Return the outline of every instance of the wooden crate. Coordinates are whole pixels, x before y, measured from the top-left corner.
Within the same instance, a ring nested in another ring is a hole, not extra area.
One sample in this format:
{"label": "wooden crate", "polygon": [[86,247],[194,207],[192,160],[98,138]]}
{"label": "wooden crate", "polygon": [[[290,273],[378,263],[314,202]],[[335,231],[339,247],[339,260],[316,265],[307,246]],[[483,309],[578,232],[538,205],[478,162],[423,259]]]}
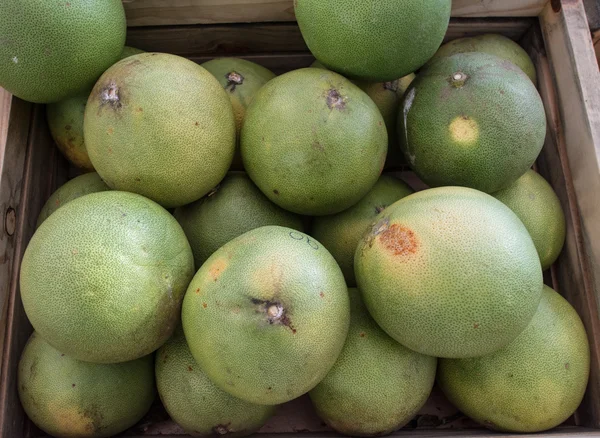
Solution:
{"label": "wooden crate", "polygon": [[[566,213],[568,233],[564,251],[546,277],[547,281],[573,304],[584,321],[592,347],[591,377],[584,401],[574,416],[563,427],[542,436],[600,436],[600,322],[598,318],[600,298],[600,156],[600,77],[582,0],[453,0],[453,15],[446,39],[492,32],[501,33],[522,43],[532,56],[538,70],[538,86],[547,111],[548,133],[537,167],[555,189]],[[25,416],[18,399],[16,385],[17,362],[31,329],[22,307],[19,292],[19,272],[22,255],[34,231],[38,212],[53,190],[68,179],[71,169],[53,145],[46,125],[44,107],[18,100],[0,88],[0,372],[0,437],[15,438],[41,436]],[[278,73],[309,65],[313,60],[294,21],[292,0],[124,0],[129,22],[128,44],[147,50],[171,52],[200,62],[218,56],[240,56],[263,64]],[[417,418],[395,435],[429,437],[472,436],[495,436],[462,416],[435,390],[430,399]],[[316,417],[305,397],[284,406],[262,430],[264,435],[323,437],[330,433]],[[157,405],[146,418],[124,436],[179,436],[179,430]]]}

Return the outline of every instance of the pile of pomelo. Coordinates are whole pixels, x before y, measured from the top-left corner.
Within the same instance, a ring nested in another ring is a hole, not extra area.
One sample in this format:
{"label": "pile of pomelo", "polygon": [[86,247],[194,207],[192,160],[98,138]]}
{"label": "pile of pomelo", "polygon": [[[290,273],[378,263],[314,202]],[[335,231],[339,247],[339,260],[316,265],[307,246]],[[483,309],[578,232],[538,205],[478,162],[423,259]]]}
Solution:
{"label": "pile of pomelo", "polygon": [[[35,331],[24,350],[19,366],[18,389],[24,409],[35,424],[51,435],[103,437],[117,434],[138,422],[149,409],[157,392],[171,418],[191,434],[244,436],[260,429],[279,405],[308,393],[319,416],[335,431],[363,437],[391,433],[411,420],[427,400],[435,380],[459,410],[492,430],[531,432],[552,428],[567,419],[581,403],[588,379],[590,355],[585,330],[576,312],[559,294],[543,284],[542,272],[558,258],[565,239],[565,218],[551,186],[531,168],[545,141],[546,119],[532,60],[515,42],[498,35],[463,38],[440,47],[449,22],[451,1],[295,0],[296,17],[316,65],[276,76],[266,68],[241,59],[218,59],[199,65],[178,56],[124,47],[126,23],[121,0],[24,0],[0,2],[0,85],[20,98],[47,104],[48,124],[59,149],[83,173],[57,190],[44,206],[22,262],[20,277],[22,302]],[[416,192],[385,167],[396,166],[401,155],[429,189]]]}

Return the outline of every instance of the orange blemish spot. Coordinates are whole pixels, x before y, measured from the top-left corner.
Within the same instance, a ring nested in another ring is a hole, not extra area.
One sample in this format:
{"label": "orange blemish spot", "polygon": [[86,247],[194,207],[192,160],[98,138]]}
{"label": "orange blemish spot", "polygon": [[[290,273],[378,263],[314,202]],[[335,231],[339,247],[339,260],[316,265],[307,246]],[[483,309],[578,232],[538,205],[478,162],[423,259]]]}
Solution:
{"label": "orange blemish spot", "polygon": [[113,152],[113,150],[110,146],[108,149],[108,154],[112,154]]}
{"label": "orange blemish spot", "polygon": [[138,112],[143,112],[143,109],[140,107],[139,107],[135,110]]}
{"label": "orange blemish spot", "polygon": [[207,308],[207,303],[203,302],[205,303],[202,304],[203,308]]}
{"label": "orange blemish spot", "polygon": [[188,371],[191,371],[189,372],[193,371],[193,368],[191,366],[188,366]]}
{"label": "orange blemish spot", "polygon": [[358,335],[362,338],[364,338],[366,336],[364,332],[362,332]]}
{"label": "orange blemish spot", "polygon": [[323,292],[319,292],[321,293],[319,294],[321,298],[324,298],[324,293]]}
{"label": "orange blemish spot", "polygon": [[111,127],[109,127],[107,131],[108,134],[112,134],[114,133],[114,129]]}
{"label": "orange blemish spot", "polygon": [[200,288],[197,288],[195,291],[196,294],[200,295]]}
{"label": "orange blemish spot", "polygon": [[214,262],[213,263],[209,269],[209,274],[213,280],[214,281],[216,282],[221,275],[225,270],[227,267],[227,263],[224,259],[219,259]]}
{"label": "orange blemish spot", "polygon": [[392,224],[391,226],[379,234],[379,241],[383,244],[386,249],[396,256],[406,256],[417,253],[418,248],[418,241],[413,231],[408,228],[398,224]]}
{"label": "orange blemish spot", "polygon": [[479,323],[475,323],[473,327],[476,329],[477,329],[481,326],[480,325]]}

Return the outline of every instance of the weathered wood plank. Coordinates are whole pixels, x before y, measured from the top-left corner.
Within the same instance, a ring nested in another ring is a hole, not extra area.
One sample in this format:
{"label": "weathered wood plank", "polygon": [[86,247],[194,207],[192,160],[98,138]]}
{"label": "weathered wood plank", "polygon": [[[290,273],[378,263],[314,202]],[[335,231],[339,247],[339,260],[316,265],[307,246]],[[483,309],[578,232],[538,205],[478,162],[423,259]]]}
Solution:
{"label": "weathered wood plank", "polygon": [[[22,256],[29,241],[34,232],[38,214],[54,187],[55,167],[58,157],[58,151],[51,140],[46,123],[44,107],[38,104],[34,110],[34,115],[30,125],[29,134],[25,142],[13,142],[10,147],[25,150],[25,162],[19,173],[23,182],[18,185],[20,192],[20,202],[15,210],[14,251],[11,273],[7,316],[3,322],[6,326],[6,339],[0,376],[0,436],[20,438],[23,434],[26,418],[18,398],[17,383],[17,366],[21,352],[31,332],[31,327],[24,312],[19,291],[19,274]],[[0,181],[0,193],[10,189],[9,185],[3,185],[5,181]]]}
{"label": "weathered wood plank", "polygon": [[[139,48],[147,51],[166,52],[188,57],[197,56],[233,56],[271,53],[292,53],[309,52],[296,23],[257,23],[255,24],[199,25],[189,26],[164,26],[148,28],[129,28],[127,36],[127,45]],[[444,41],[461,37],[478,35],[484,33],[500,33],[518,41],[533,24],[535,19],[520,18],[522,19],[493,18],[488,19],[452,19]]]}
{"label": "weathered wood plank", "polygon": [[[163,0],[123,0],[128,20],[128,26],[144,26],[194,24],[210,24],[219,23],[295,21],[293,0],[171,0],[167,3]],[[538,16],[548,0],[453,0],[452,17],[531,17]]]}

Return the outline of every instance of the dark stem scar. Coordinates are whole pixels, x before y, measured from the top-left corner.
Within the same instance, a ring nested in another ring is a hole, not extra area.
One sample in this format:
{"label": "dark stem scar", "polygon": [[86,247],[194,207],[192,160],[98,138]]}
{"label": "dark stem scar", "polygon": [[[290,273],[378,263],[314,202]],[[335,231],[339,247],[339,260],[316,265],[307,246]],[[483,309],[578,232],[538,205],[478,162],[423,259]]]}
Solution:
{"label": "dark stem scar", "polygon": [[375,209],[376,213],[378,214],[382,212],[387,206],[379,205],[381,206],[376,206]]}
{"label": "dark stem scar", "polygon": [[225,88],[226,89],[233,93],[235,91],[236,87],[243,84],[244,80],[244,76],[237,72],[233,71],[226,74],[225,77],[226,78],[228,82]]}
{"label": "dark stem scar", "polygon": [[287,311],[280,302],[267,300],[262,300],[254,298],[250,298],[251,303],[258,307],[257,312],[265,314],[270,325],[282,325],[289,328],[293,334],[296,334],[296,330],[293,326]]}
{"label": "dark stem scar", "polygon": [[399,82],[399,81],[397,78],[396,80],[387,82],[384,82],[383,86],[385,90],[389,90],[395,92],[398,90]]}
{"label": "dark stem scar", "polygon": [[327,105],[330,109],[336,109],[341,110],[345,109],[346,105],[346,98],[339,93],[335,88],[332,88],[328,91],[326,99]]}
{"label": "dark stem scar", "polygon": [[274,189],[273,192],[275,195],[279,195],[279,191],[276,189]]}

